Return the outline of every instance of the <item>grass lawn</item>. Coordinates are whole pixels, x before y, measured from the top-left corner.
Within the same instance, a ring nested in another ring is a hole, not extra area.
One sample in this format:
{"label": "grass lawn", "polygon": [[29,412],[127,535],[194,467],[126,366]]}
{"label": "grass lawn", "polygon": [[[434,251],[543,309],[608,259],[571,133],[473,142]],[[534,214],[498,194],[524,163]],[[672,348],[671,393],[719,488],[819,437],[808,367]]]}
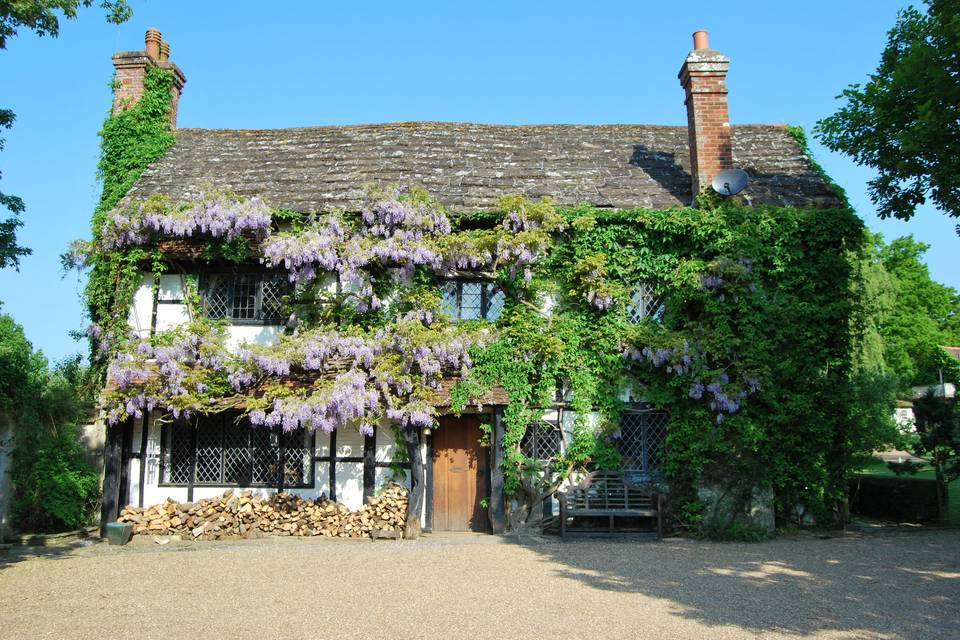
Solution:
{"label": "grass lawn", "polygon": [[[893,477],[899,477],[903,479],[924,479],[935,480],[934,468],[927,466],[913,475],[906,474],[899,476],[887,467],[886,463],[878,458],[874,458],[867,466],[860,470],[861,475],[875,475]],[[947,495],[948,499],[945,523],[954,526],[960,526],[960,483],[951,483],[948,487]]]}

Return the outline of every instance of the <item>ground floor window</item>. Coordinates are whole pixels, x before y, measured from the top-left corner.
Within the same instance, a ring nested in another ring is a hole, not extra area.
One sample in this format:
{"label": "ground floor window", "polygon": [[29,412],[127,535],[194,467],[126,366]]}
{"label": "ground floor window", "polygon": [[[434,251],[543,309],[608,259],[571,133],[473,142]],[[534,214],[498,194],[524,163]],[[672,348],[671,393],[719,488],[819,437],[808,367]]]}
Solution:
{"label": "ground floor window", "polygon": [[621,455],[621,467],[625,473],[645,479],[661,477],[664,458],[665,443],[667,434],[668,414],[664,412],[650,409],[639,409],[622,414],[619,427],[618,449]]}
{"label": "ground floor window", "polygon": [[540,461],[550,461],[562,454],[562,437],[559,425],[553,421],[539,420],[529,425],[520,443],[521,451],[525,457]]}
{"label": "ground floor window", "polygon": [[288,433],[250,426],[249,421],[231,414],[200,417],[191,421],[181,421],[164,425],[162,435],[162,462],[161,485],[259,486],[278,487],[309,487],[313,485],[313,435],[302,430]]}

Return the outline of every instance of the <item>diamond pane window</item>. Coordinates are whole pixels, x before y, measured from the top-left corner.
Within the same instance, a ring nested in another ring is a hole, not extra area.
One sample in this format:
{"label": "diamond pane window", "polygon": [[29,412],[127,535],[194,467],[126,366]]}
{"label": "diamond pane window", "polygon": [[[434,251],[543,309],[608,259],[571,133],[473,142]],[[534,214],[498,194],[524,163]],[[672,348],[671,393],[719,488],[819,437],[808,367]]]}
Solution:
{"label": "diamond pane window", "polygon": [[268,484],[277,482],[278,476],[279,450],[277,433],[269,430],[257,428],[252,430],[251,437],[251,445],[253,458],[252,477],[254,483]]}
{"label": "diamond pane window", "polygon": [[662,470],[667,429],[668,415],[664,412],[648,410],[625,412],[620,419],[620,435],[618,449],[622,457],[621,465],[623,469],[647,478],[659,476]]}
{"label": "diamond pane window", "polygon": [[655,284],[648,282],[640,282],[634,289],[626,309],[628,319],[635,324],[645,320],[659,321],[664,313],[665,307],[662,295],[658,291]]}
{"label": "diamond pane window", "polygon": [[233,324],[280,324],[283,316],[283,296],[290,292],[290,286],[285,277],[279,274],[267,273],[242,273],[238,274],[206,274],[201,281],[201,292],[206,316],[213,318],[229,318]]}
{"label": "diamond pane window", "polygon": [[521,451],[525,457],[543,461],[552,460],[562,452],[562,438],[559,426],[553,423],[544,421],[537,421],[529,425],[521,441]]}
{"label": "diamond pane window", "polygon": [[216,483],[220,481],[222,474],[222,430],[218,428],[205,428],[201,426],[197,431],[196,472],[196,483],[203,484]]}
{"label": "diamond pane window", "polygon": [[223,414],[199,418],[195,425],[178,423],[164,427],[163,484],[188,485],[192,482],[196,485],[233,486],[277,486],[281,481],[280,461],[284,463],[282,480],[284,487],[308,487],[313,485],[313,438],[311,432],[299,431],[285,434],[275,430],[252,428],[248,420],[238,420],[235,415]]}
{"label": "diamond pane window", "polygon": [[504,293],[491,283],[478,280],[448,280],[441,286],[442,300],[442,308],[454,321],[482,319],[494,321],[500,316],[505,300]]}
{"label": "diamond pane window", "polygon": [[483,291],[483,283],[477,282],[464,282],[461,284],[460,313],[460,319],[467,320],[471,320],[480,318],[482,313]]}
{"label": "diamond pane window", "polygon": [[236,277],[233,289],[232,318],[236,320],[253,320],[256,316],[258,277],[250,274],[243,274]]}
{"label": "diamond pane window", "polygon": [[163,482],[171,484],[186,484],[189,480],[191,472],[193,441],[192,442],[193,431],[189,426],[180,424],[173,424],[167,430],[168,437],[166,454],[163,458],[164,465]]}

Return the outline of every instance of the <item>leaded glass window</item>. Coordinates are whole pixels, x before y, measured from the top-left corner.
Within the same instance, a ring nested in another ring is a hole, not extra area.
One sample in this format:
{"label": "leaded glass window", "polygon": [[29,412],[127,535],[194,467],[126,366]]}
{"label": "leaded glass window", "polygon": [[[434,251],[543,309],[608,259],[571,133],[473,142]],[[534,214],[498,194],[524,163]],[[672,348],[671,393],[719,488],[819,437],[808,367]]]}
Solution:
{"label": "leaded glass window", "polygon": [[445,281],[441,287],[442,297],[442,308],[454,321],[484,319],[491,321],[496,321],[502,310],[505,300],[504,293],[492,283],[479,280],[465,280],[458,279]]}
{"label": "leaded glass window", "polygon": [[647,478],[659,477],[662,471],[667,430],[668,416],[665,412],[652,410],[640,410],[625,412],[621,417],[619,427],[618,449],[621,455],[621,466],[624,471]]}
{"label": "leaded glass window", "polygon": [[639,283],[633,288],[630,300],[626,308],[627,316],[630,322],[637,324],[645,320],[660,321],[665,310],[664,299],[657,286],[653,283],[645,281]]}
{"label": "leaded glass window", "polygon": [[230,414],[200,417],[194,424],[181,422],[165,425],[163,435],[163,462],[162,485],[186,485],[193,481],[193,485],[236,486],[277,486],[282,480],[284,487],[305,487],[313,485],[313,439],[311,434],[302,430],[288,433],[250,426],[249,421]]}
{"label": "leaded glass window", "polygon": [[562,451],[562,437],[559,426],[554,423],[542,420],[530,424],[520,443],[521,451],[525,457],[541,461],[549,461],[560,455]]}
{"label": "leaded glass window", "polygon": [[209,274],[202,277],[201,288],[203,304],[206,315],[211,318],[225,318],[236,324],[280,324],[283,319],[283,298],[290,290],[289,282],[283,274],[265,273],[239,273],[235,274]]}

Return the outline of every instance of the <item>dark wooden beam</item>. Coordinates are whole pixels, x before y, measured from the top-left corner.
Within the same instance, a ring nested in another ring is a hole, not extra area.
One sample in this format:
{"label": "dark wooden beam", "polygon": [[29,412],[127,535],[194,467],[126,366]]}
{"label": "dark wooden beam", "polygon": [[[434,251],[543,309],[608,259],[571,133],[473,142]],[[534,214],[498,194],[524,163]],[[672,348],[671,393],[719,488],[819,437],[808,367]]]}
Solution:
{"label": "dark wooden beam", "polygon": [[337,431],[333,430],[330,434],[329,441],[330,460],[329,465],[329,476],[330,500],[336,501],[336,464],[337,460],[336,451],[336,437]]}
{"label": "dark wooden beam", "polygon": [[123,434],[123,428],[119,425],[106,425],[106,438],[104,446],[104,471],[101,510],[100,532],[101,536],[106,536],[106,525],[111,522],[115,522],[119,514],[119,501],[121,454]]}
{"label": "dark wooden beam", "polygon": [[364,437],[363,472],[363,496],[364,504],[374,494],[376,478],[376,427],[374,427],[374,434]]}
{"label": "dark wooden beam", "polygon": [[405,538],[410,539],[415,539],[419,537],[422,531],[421,522],[421,516],[424,500],[424,491],[425,483],[423,462],[420,449],[420,428],[403,428],[403,436],[411,465],[411,483],[408,501],[408,509],[405,526]]}
{"label": "dark wooden beam", "polygon": [[130,489],[130,463],[133,446],[133,424],[134,420],[132,418],[125,421],[122,426],[122,432],[119,483],[118,506],[121,509],[131,502]]}
{"label": "dark wooden beam", "polygon": [[502,533],[506,530],[505,509],[503,459],[503,437],[504,433],[502,409],[498,407],[494,414],[494,422],[490,450],[490,487],[489,514],[492,532],[496,534]]}

